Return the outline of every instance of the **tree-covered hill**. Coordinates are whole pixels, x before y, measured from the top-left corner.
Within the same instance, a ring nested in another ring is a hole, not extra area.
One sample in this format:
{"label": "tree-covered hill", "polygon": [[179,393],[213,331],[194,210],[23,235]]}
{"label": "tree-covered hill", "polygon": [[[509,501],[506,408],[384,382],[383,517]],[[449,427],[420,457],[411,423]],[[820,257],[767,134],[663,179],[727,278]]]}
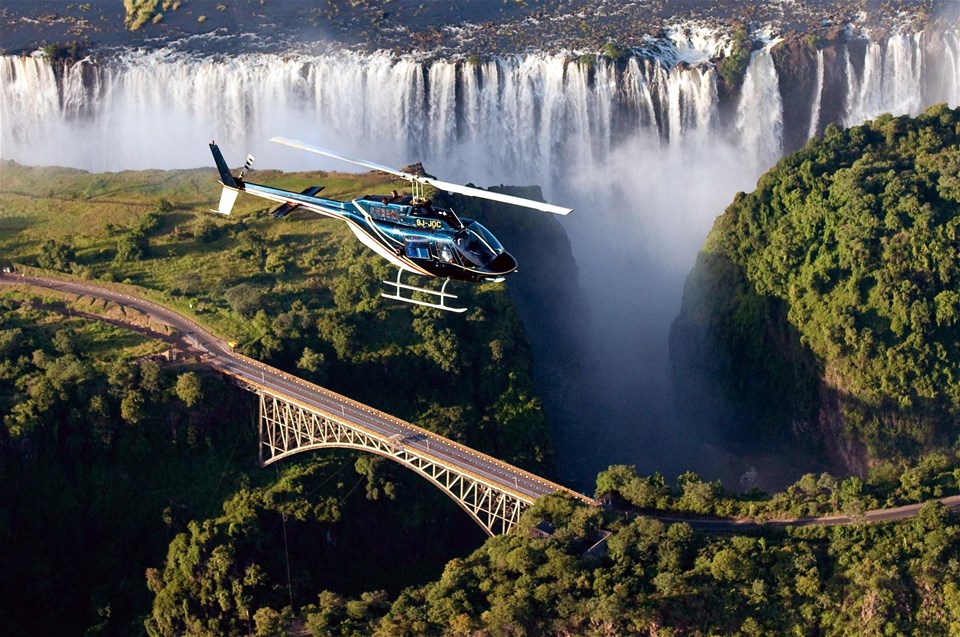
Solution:
{"label": "tree-covered hill", "polygon": [[[717,221],[687,282],[682,310],[672,329],[671,342],[679,389],[691,416],[719,423],[731,437],[791,434],[802,440],[819,439],[848,469],[863,470],[867,461],[908,456],[955,443],[960,428],[960,110],[937,105],[915,118],[885,116],[845,131],[832,127],[763,176],[751,194],[740,194]],[[698,399],[713,392],[712,400]]]}
{"label": "tree-covered hill", "polygon": [[[296,620],[272,608],[260,610],[255,627],[258,635],[281,635],[286,628],[304,626],[304,634],[329,637],[499,636],[574,635],[597,637],[630,636],[891,635],[954,635],[960,627],[960,530],[955,517],[936,502],[925,505],[916,519],[899,524],[823,527],[757,534],[712,535],[696,532],[686,523],[667,524],[646,517],[629,518],[582,505],[559,495],[542,499],[524,515],[519,533],[492,538],[469,556],[449,562],[438,580],[424,586],[408,588],[391,603],[381,592],[350,599],[325,590],[314,603],[300,609]],[[535,525],[545,528],[548,535],[532,533]]]}

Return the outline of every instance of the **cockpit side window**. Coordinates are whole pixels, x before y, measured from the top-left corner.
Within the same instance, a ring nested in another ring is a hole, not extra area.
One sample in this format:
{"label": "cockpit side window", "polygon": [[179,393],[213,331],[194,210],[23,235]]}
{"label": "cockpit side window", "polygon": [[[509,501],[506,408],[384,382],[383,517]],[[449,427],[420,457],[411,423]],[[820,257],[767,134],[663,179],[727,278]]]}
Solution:
{"label": "cockpit side window", "polygon": [[455,236],[454,241],[458,251],[466,262],[476,267],[484,267],[496,257],[497,253],[481,236],[474,232],[471,228],[467,227],[462,230]]}

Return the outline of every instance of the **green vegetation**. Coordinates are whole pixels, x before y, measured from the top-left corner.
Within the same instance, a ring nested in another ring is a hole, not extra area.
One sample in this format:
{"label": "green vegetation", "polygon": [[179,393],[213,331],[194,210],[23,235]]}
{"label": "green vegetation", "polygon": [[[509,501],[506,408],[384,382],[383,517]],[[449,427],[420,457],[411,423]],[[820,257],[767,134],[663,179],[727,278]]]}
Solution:
{"label": "green vegetation", "polygon": [[[524,514],[519,533],[492,538],[466,558],[451,560],[437,582],[404,590],[392,603],[382,592],[366,593],[357,600],[325,591],[293,618],[289,612],[263,608],[256,612],[258,634],[280,634],[279,627],[305,626],[307,634],[328,636],[515,635],[662,635],[901,634],[952,635],[960,626],[960,524],[939,502],[925,505],[915,520],[897,524],[810,528],[761,534],[709,535],[695,532],[687,523],[666,524],[645,517],[631,518],[584,506],[563,496],[546,497]],[[531,529],[543,520],[555,527],[549,537],[531,537]],[[603,528],[613,532],[605,541]]]}
{"label": "green vegetation", "polygon": [[856,517],[868,510],[923,503],[931,499],[960,493],[960,458],[954,453],[935,452],[923,457],[915,463],[882,463],[873,468],[865,479],[853,475],[841,480],[829,473],[805,474],[794,484],[771,496],[756,489],[743,493],[730,493],[718,482],[705,482],[696,473],[688,471],[677,477],[675,487],[671,487],[659,472],[649,476],[638,475],[633,467],[621,465],[611,466],[597,476],[596,496],[620,508],[667,511],[732,518],[762,522],[842,514]]}
{"label": "green vegetation", "polygon": [[66,43],[45,45],[42,49],[44,56],[53,62],[73,62],[81,59],[84,55],[88,47],[86,42],[74,40]]}
{"label": "green vegetation", "polygon": [[131,31],[135,31],[152,19],[156,13],[159,0],[123,0],[125,15],[124,23],[125,27]]}
{"label": "green vegetation", "polygon": [[[955,438],[957,364],[955,279],[958,192],[960,113],[940,107],[913,120],[886,118],[843,134],[835,129],[762,179],[756,195],[741,195],[719,222],[688,288],[715,303],[693,307],[689,296],[674,336],[677,343],[709,325],[708,354],[723,353],[727,397],[764,396],[751,412],[769,428],[819,413],[820,382],[842,397],[841,414],[881,418],[871,429],[855,418],[845,425],[852,436],[881,431],[894,453],[859,479],[810,474],[772,498],[755,491],[738,497],[688,471],[669,486],[661,475],[639,476],[631,467],[615,466],[597,476],[597,493],[630,512],[586,507],[566,497],[546,497],[524,514],[518,533],[480,543],[482,534],[460,510],[422,479],[376,456],[342,450],[305,455],[264,469],[256,468],[255,401],[187,359],[169,366],[154,358],[167,344],[72,314],[78,310],[109,313],[111,308],[22,288],[0,289],[0,542],[17,550],[0,552],[0,632],[14,634],[282,635],[570,635],[955,634],[960,628],[960,523],[939,502],[925,505],[917,519],[895,524],[797,528],[713,536],[636,515],[645,508],[767,519],[842,511],[855,516],[870,508],[917,502],[959,490]],[[229,219],[208,213],[218,194],[213,170],[104,174],[3,163],[1,251],[11,260],[139,293],[196,316],[253,356],[512,462],[548,473],[551,457],[543,414],[531,388],[526,340],[502,286],[465,286],[456,289],[471,310],[459,318],[379,300],[379,282],[390,269],[339,224],[300,213],[276,221],[254,200],[242,199]],[[320,182],[335,197],[394,188],[376,175],[262,173],[257,180],[294,188]],[[860,321],[850,298],[872,306],[868,321]],[[456,206],[469,215],[497,217],[473,203]],[[57,183],[56,189],[33,195],[41,183]],[[553,532],[532,532],[544,520]]]}
{"label": "green vegetation", "polygon": [[175,11],[182,5],[180,0],[156,0],[123,0],[123,4],[125,13],[124,24],[128,30],[135,31],[148,22],[156,24],[163,20],[163,14],[158,9],[165,11]]}
{"label": "green vegetation", "polygon": [[[96,175],[67,169],[30,168],[4,163],[4,190],[0,195],[11,231],[0,238],[0,249],[11,260],[57,269],[102,282],[120,281],[137,286],[139,292],[194,317],[237,344],[243,352],[277,366],[328,383],[330,388],[497,456],[535,470],[549,470],[551,456],[544,418],[529,377],[529,354],[521,326],[502,286],[461,284],[456,291],[471,311],[456,321],[436,310],[382,301],[380,281],[392,276],[392,267],[359,243],[344,225],[300,212],[278,222],[253,198],[242,198],[229,218],[207,212],[219,196],[213,170]],[[329,197],[341,197],[403,187],[374,175],[348,176],[323,173],[288,175],[261,170],[257,180],[301,190],[306,182],[324,184]],[[45,180],[59,189],[36,197],[27,195]],[[313,371],[297,368],[308,349]]]}
{"label": "green vegetation", "polygon": [[601,50],[601,54],[608,59],[615,62],[620,60],[626,56],[629,52],[628,48],[611,41],[604,44]]}
{"label": "green vegetation", "polygon": [[578,64],[585,69],[592,69],[596,65],[597,59],[597,55],[590,53],[585,53],[580,55],[577,59]]}
{"label": "green vegetation", "polygon": [[834,127],[761,177],[755,192],[739,196],[717,222],[687,284],[683,309],[673,329],[673,351],[681,368],[719,384],[726,403],[701,408],[701,412],[738,412],[747,416],[727,427],[751,435],[791,430],[823,436],[831,448],[846,450],[844,459],[852,468],[865,467],[864,461],[908,457],[955,444],[960,430],[960,246],[960,112],[939,104],[916,118],[886,116],[844,132]]}
{"label": "green vegetation", "polygon": [[[7,291],[0,322],[3,331],[0,450],[0,539],[19,549],[0,558],[0,626],[5,633],[76,633],[139,633],[154,601],[150,630],[229,632],[260,617],[249,596],[267,608],[308,605],[323,588],[353,596],[372,586],[390,591],[435,577],[447,559],[476,547],[484,535],[456,505],[416,475],[373,456],[344,451],[308,454],[270,469],[256,469],[256,407],[248,395],[191,366],[158,369],[136,358],[167,347],[148,340],[134,352],[120,349],[134,334],[42,310],[41,305],[110,314],[108,309],[43,292]],[[533,395],[525,336],[502,286],[464,286],[457,290],[471,310],[462,317],[380,300],[380,279],[390,276],[389,266],[360,245],[344,225],[299,212],[279,222],[243,198],[229,219],[207,212],[219,195],[214,170],[101,174],[54,168],[27,168],[5,161],[1,200],[4,228],[0,243],[5,258],[140,294],[190,314],[258,358],[512,462],[548,474],[552,456],[541,407]],[[388,191],[397,185],[374,176],[262,173],[261,181],[302,188],[304,183],[322,183],[334,197]],[[208,573],[218,578],[198,588],[184,580],[187,562],[214,559]],[[232,598],[192,599],[231,581],[234,573],[242,574]],[[109,336],[92,342],[66,333],[106,330]],[[62,529],[83,529],[72,542],[62,543]],[[57,581],[60,567],[73,573]]]}
{"label": "green vegetation", "polygon": [[205,376],[202,382],[203,404],[189,411],[169,394],[179,372],[162,368],[150,355],[166,350],[167,345],[108,324],[70,317],[20,303],[25,297],[5,290],[0,303],[0,400],[0,541],[16,550],[0,551],[0,630],[7,634],[41,633],[65,634],[112,625],[115,632],[130,633],[132,619],[150,603],[140,575],[169,542],[181,516],[202,516],[226,494],[247,462],[238,461],[237,447],[255,445],[255,436],[245,423],[246,401],[227,399],[230,388]]}
{"label": "green vegetation", "polygon": [[[141,634],[152,603],[158,627],[176,621],[169,606],[183,600],[204,623],[206,634],[227,634],[236,608],[206,609],[204,592],[234,585],[215,568],[240,569],[237,600],[253,594],[260,603],[282,608],[292,596],[299,608],[326,587],[354,595],[372,585],[394,589],[435,576],[449,557],[477,546],[482,535],[456,506],[417,477],[399,470],[397,479],[377,458],[345,452],[313,453],[268,469],[256,468],[256,404],[253,397],[186,361],[173,368],[150,356],[166,350],[167,345],[114,326],[49,310],[59,302],[4,287],[0,315],[0,540],[18,550],[0,552],[0,626],[4,634]],[[182,575],[206,550],[218,561],[187,582]],[[165,555],[177,565],[162,569]]]}
{"label": "green vegetation", "polygon": [[739,87],[742,81],[750,61],[752,50],[752,41],[750,37],[748,24],[738,23],[733,29],[731,33],[732,40],[729,52],[717,63],[716,68],[719,75],[728,94],[734,94]]}

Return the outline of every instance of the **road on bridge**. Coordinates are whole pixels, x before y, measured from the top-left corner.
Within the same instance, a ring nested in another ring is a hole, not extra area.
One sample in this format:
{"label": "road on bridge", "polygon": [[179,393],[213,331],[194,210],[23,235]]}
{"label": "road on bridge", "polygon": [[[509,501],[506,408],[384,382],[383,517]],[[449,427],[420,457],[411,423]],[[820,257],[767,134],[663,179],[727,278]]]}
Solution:
{"label": "road on bridge", "polygon": [[373,408],[234,352],[226,341],[214,335],[193,320],[157,303],[119,291],[94,285],[84,281],[72,281],[18,274],[2,273],[0,283],[32,285],[61,291],[80,296],[95,297],[133,308],[181,332],[196,351],[200,352],[205,364],[235,378],[260,386],[284,398],[294,400],[323,413],[327,416],[347,422],[389,438],[396,437],[404,446],[412,448],[442,464],[471,474],[502,490],[514,493],[530,503],[542,496],[560,491],[570,494],[590,504],[597,504],[593,499],[509,464],[389,415]]}

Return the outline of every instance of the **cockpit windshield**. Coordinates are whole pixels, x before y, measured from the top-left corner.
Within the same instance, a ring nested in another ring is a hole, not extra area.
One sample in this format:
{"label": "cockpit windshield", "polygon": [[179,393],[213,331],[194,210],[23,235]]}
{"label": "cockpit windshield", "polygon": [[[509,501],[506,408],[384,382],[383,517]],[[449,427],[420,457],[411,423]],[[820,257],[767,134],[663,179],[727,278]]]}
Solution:
{"label": "cockpit windshield", "polygon": [[478,223],[473,222],[456,234],[453,241],[465,262],[475,267],[484,267],[492,261],[503,251],[503,247],[491,233]]}

